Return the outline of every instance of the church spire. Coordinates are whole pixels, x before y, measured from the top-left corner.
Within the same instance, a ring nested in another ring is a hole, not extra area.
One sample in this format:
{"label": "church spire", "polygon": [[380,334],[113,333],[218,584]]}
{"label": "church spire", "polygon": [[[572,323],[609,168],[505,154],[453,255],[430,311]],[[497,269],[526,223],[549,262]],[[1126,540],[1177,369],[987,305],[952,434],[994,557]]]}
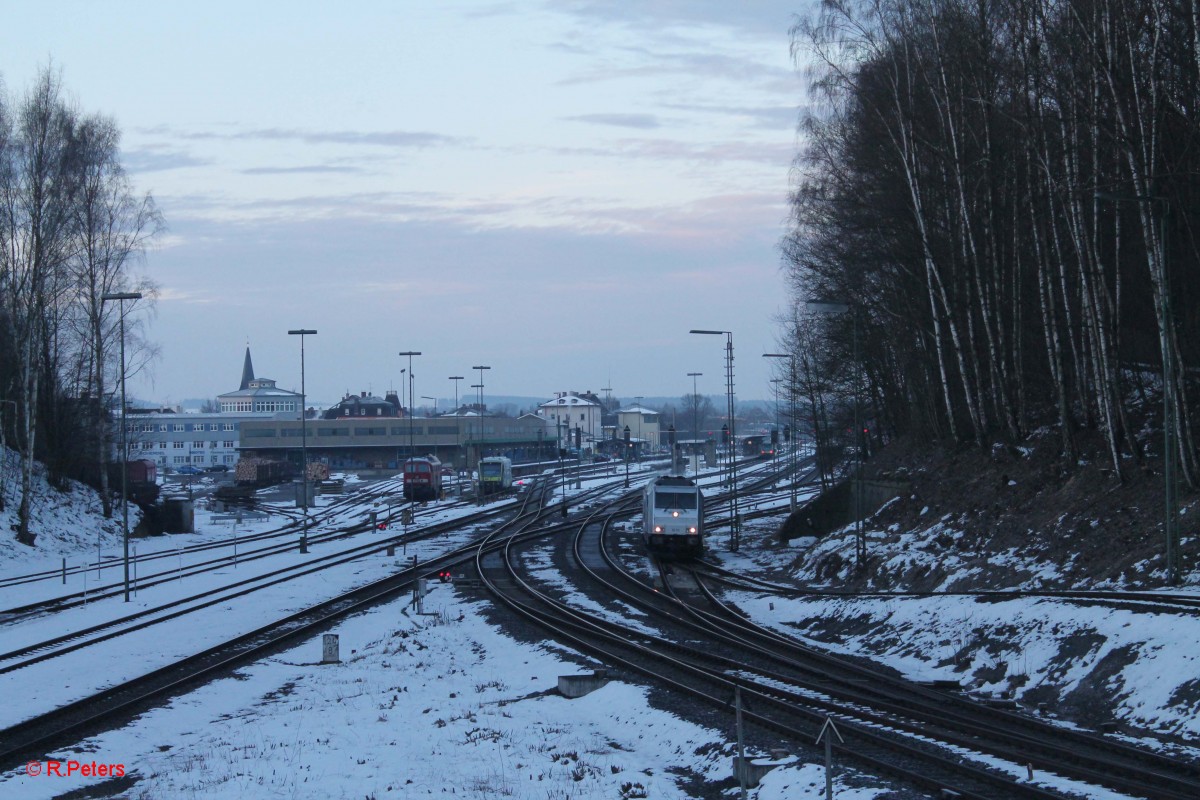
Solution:
{"label": "church spire", "polygon": [[238,390],[245,390],[249,388],[249,383],[255,379],[249,346],[247,346],[245,356],[241,380],[241,384]]}

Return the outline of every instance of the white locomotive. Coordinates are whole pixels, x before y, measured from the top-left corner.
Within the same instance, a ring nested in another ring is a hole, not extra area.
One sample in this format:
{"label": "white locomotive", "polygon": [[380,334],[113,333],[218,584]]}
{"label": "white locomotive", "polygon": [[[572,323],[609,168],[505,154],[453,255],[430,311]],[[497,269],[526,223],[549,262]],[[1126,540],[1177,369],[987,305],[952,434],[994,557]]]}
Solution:
{"label": "white locomotive", "polygon": [[657,555],[679,557],[696,557],[702,555],[704,550],[704,498],[700,489],[692,479],[682,476],[663,475],[650,482],[644,490],[643,503],[643,540],[648,551]]}

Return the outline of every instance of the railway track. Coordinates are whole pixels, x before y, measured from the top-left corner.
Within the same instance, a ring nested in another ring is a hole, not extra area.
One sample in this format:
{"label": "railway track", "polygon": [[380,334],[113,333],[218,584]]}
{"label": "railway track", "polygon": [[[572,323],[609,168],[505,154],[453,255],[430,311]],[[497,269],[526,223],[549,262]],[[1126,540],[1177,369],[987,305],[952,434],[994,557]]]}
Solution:
{"label": "railway track", "polygon": [[[215,588],[196,593],[65,634],[0,653],[0,675],[8,673],[155,625],[286,582],[407,545],[427,540],[461,528],[485,523],[509,512],[507,508],[492,508],[450,521],[413,530],[408,534],[372,541],[307,559],[301,563],[289,565]],[[355,533],[364,533],[372,530],[366,522],[349,529],[313,542],[329,541]],[[261,558],[274,553],[273,549],[256,556]],[[164,581],[174,581],[173,572]]]}
{"label": "railway track", "polygon": [[[568,607],[521,575],[510,544],[500,557],[493,549],[479,555],[476,567],[492,592],[509,608],[605,664],[639,672],[718,707],[726,707],[734,690],[753,700],[753,719],[764,728],[798,741],[810,741],[829,714],[837,714],[841,726],[852,735],[855,751],[844,754],[872,768],[935,791],[949,789],[965,797],[1064,797],[1070,794],[1029,781],[1023,774],[1029,768],[1075,782],[1082,793],[1090,786],[1102,785],[1146,797],[1180,798],[1200,796],[1200,773],[1191,765],[1076,731],[1064,736],[1063,729],[856,667],[844,660],[810,652],[795,642],[757,628],[721,604],[716,612],[700,611],[619,568],[595,532],[596,544],[583,545],[589,525],[580,525],[572,560],[610,594],[675,628],[687,616],[686,633],[665,639],[605,617]],[[625,587],[601,575],[589,550],[604,554],[602,559]],[[998,761],[1007,765],[1000,772],[982,764]],[[592,522],[592,529],[607,530],[607,523]],[[710,592],[704,602],[717,601]]]}
{"label": "railway track", "polygon": [[[418,578],[432,577],[442,570],[452,569],[473,559],[478,546],[474,541],[405,568],[395,574],[373,582],[274,621],[181,660],[0,730],[0,769],[10,769],[30,758],[45,756],[52,748],[128,718],[138,711],[239,666],[278,651],[303,636],[313,636],[347,615],[364,612],[411,589]],[[551,535],[559,528],[537,524],[554,514],[560,506],[547,500],[547,489],[543,484],[528,491],[513,511],[513,519],[500,523],[500,527],[519,526],[521,536],[533,538]],[[588,490],[570,499],[574,503],[589,503],[612,486]]]}
{"label": "railway track", "polygon": [[768,592],[782,596],[846,599],[868,599],[961,597],[986,602],[1000,602],[1021,599],[1059,599],[1090,605],[1097,605],[1151,613],[1170,613],[1193,614],[1200,610],[1200,596],[1176,592],[1027,589],[981,591],[977,590],[953,591],[853,591],[784,585],[752,576],[742,575],[709,561],[702,561],[699,571],[712,579],[730,586],[751,591]]}
{"label": "railway track", "polygon": [[[296,537],[301,529],[300,524],[294,523],[284,527],[219,542],[207,542],[176,550],[142,555],[130,563],[152,568],[178,558],[179,566],[141,575],[134,584],[134,588],[142,590],[174,581],[296,550]],[[0,624],[8,625],[48,613],[61,611],[124,594],[124,582],[113,582],[87,590],[75,591],[0,611]],[[308,541],[309,546],[336,541],[371,531],[369,521],[365,519],[331,528],[337,516],[349,513],[346,507],[310,518]],[[415,508],[414,524],[418,524],[421,517],[434,515],[464,504],[451,503],[425,509]],[[206,560],[182,564],[184,555],[194,556],[213,552],[228,551]],[[381,521],[393,523],[397,512],[413,505],[405,503]],[[361,504],[369,504],[386,493],[378,492],[363,498]]]}

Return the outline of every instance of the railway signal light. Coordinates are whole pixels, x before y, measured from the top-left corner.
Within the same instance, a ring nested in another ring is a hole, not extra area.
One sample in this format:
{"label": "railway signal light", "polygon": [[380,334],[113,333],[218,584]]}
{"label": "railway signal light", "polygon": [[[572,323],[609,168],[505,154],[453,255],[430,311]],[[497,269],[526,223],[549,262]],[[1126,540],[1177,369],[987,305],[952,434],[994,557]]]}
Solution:
{"label": "railway signal light", "polygon": [[778,444],[779,438],[779,430],[771,430],[771,444],[774,445]]}
{"label": "railway signal light", "polygon": [[790,442],[792,433],[790,425],[785,425],[783,430],[784,440],[786,442]]}
{"label": "railway signal light", "polygon": [[445,583],[452,581],[452,573],[448,570],[443,570],[438,573],[438,578],[440,582]]}
{"label": "railway signal light", "polygon": [[378,530],[382,531],[387,529],[387,523],[385,522],[380,522],[377,526]]}

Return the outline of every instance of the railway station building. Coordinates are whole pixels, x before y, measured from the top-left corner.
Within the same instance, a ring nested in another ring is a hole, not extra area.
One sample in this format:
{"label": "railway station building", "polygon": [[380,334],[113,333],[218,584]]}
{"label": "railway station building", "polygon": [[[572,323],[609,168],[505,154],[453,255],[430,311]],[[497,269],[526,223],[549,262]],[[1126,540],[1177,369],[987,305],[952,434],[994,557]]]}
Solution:
{"label": "railway station building", "polygon": [[[584,448],[594,450],[596,444],[603,436],[602,416],[603,407],[598,397],[590,392],[581,393],[566,391],[556,393],[555,398],[539,405],[536,413],[545,423],[548,435],[553,435],[558,441],[558,447],[573,448],[576,435]],[[575,435],[574,430],[579,428],[579,433]]]}
{"label": "railway station building", "polygon": [[[227,467],[232,469],[238,461],[241,429],[245,423],[255,421],[300,420],[301,394],[276,387],[274,380],[255,377],[249,348],[247,346],[239,389],[217,396],[218,412],[185,412],[168,408],[146,409],[127,409],[125,419],[128,459],[152,459],[164,473],[184,467],[203,469]],[[114,455],[120,456],[119,418],[113,421],[118,435],[114,436]]]}
{"label": "railway station building", "polygon": [[456,469],[474,469],[482,457],[507,456],[517,463],[547,459],[554,445],[553,430],[548,435],[544,421],[533,414],[518,418],[450,414],[433,417],[340,416],[328,419],[300,420],[257,420],[241,424],[240,456],[292,461],[298,468],[307,449],[309,461],[318,461],[336,470],[399,470],[406,458],[432,455]]}

